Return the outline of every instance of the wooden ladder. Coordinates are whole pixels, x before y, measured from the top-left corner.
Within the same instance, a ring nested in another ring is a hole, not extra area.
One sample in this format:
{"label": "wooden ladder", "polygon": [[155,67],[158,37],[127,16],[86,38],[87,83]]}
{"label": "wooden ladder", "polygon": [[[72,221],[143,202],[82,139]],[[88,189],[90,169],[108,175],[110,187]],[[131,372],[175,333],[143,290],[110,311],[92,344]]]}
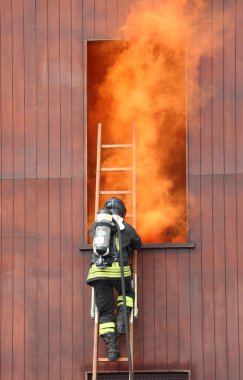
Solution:
{"label": "wooden ladder", "polygon": [[[98,125],[97,146],[96,175],[95,204],[95,219],[100,206],[100,195],[108,195],[113,196],[129,194],[132,196],[132,213],[125,215],[132,219],[132,225],[136,228],[136,156],[135,133],[135,128],[133,128],[133,140],[131,144],[102,144],[102,126],[100,122]],[[108,191],[100,189],[100,176],[101,172],[126,172],[128,171],[132,171],[132,189],[126,190],[110,190]],[[132,167],[102,167],[102,149],[111,149],[115,150],[120,149],[129,149],[132,153]],[[95,304],[94,295],[94,290],[92,287],[92,294],[91,317],[94,321],[94,330],[93,353],[93,361],[92,380],[97,380],[97,371],[99,362],[108,362],[108,357],[98,357],[99,329],[98,311]],[[133,287],[135,292],[134,307],[130,317],[129,326],[130,344],[132,361],[133,363],[133,326],[134,318],[137,318],[138,311],[137,304],[137,251],[134,251],[133,260]],[[121,357],[116,361],[121,362],[128,362],[128,357]]]}

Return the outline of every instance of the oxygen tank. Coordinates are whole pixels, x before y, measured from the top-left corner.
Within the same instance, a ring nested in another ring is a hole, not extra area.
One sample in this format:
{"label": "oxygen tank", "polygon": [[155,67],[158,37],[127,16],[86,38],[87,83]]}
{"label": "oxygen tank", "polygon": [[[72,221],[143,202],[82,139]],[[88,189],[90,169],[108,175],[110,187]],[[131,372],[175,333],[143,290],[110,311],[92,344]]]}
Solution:
{"label": "oxygen tank", "polygon": [[111,232],[113,226],[112,221],[112,212],[107,209],[102,209],[98,211],[96,221],[95,235],[93,241],[93,250],[94,254],[96,257],[103,256],[107,256],[109,253],[110,244]]}

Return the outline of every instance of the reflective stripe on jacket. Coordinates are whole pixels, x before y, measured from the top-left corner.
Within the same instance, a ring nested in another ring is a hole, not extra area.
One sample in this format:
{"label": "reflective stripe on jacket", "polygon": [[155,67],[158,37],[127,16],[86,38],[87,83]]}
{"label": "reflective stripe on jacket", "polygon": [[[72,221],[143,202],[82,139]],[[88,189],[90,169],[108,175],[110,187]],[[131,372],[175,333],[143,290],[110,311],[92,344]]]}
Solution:
{"label": "reflective stripe on jacket", "polygon": [[[102,269],[98,268],[94,263],[90,268],[89,273],[87,278],[87,282],[88,284],[92,282],[93,281],[101,279],[112,279],[121,278],[121,270],[120,266],[118,262],[114,262],[105,268]],[[127,266],[124,266],[124,277],[131,277],[132,273],[131,274],[131,269],[129,265],[125,265]]]}

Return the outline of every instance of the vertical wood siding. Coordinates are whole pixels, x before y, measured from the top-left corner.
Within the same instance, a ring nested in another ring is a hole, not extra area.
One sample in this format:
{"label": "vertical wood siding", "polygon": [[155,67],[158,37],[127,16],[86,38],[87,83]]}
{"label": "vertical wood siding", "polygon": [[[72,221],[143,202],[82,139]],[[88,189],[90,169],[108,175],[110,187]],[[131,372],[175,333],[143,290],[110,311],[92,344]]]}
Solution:
{"label": "vertical wood siding", "polygon": [[[80,253],[79,248],[84,239],[85,133],[85,56],[84,41],[90,39],[110,39],[119,37],[119,30],[138,0],[0,0],[1,33],[0,56],[1,173],[0,195],[1,199],[0,322],[0,378],[4,380],[20,379],[31,380],[84,379],[84,372],[92,369],[92,334],[93,322],[90,318],[90,302],[91,288],[85,285],[89,262],[89,252]],[[135,366],[136,370],[151,369],[192,369],[192,380],[243,380],[243,298],[243,236],[242,232],[243,208],[243,106],[243,49],[242,38],[243,2],[234,0],[208,0],[205,12],[191,27],[191,44],[203,43],[203,39],[211,39],[211,48],[202,58],[197,73],[188,66],[188,75],[195,75],[199,84],[197,89],[188,86],[188,205],[190,232],[190,240],[195,242],[195,249],[140,250],[138,260],[138,293],[139,317],[135,324]],[[124,364],[103,363],[101,370],[118,370],[126,368]],[[227,31],[228,21],[233,25],[232,34]],[[194,96],[202,102],[195,107]]]}

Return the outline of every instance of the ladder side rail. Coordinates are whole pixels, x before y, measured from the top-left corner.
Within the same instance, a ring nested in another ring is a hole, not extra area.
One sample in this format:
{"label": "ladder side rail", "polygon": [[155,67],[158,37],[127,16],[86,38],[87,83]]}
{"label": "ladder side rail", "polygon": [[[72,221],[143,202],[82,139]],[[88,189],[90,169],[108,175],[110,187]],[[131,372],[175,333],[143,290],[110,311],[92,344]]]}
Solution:
{"label": "ladder side rail", "polygon": [[[133,213],[133,225],[135,229],[136,227],[136,128],[134,124],[133,126],[133,163]],[[134,299],[134,305],[133,312],[134,318],[138,318],[138,309],[137,288],[137,251],[134,251],[133,260],[133,283],[135,296]]]}
{"label": "ladder side rail", "polygon": [[98,313],[96,306],[95,305],[96,310],[95,311],[95,317],[94,328],[94,332],[93,351],[93,365],[92,376],[92,380],[97,380],[97,375],[98,357],[98,345],[99,341],[98,337],[99,331],[98,333],[99,328]]}
{"label": "ladder side rail", "polygon": [[[98,331],[99,327],[98,316],[98,311],[96,306],[95,304],[94,289],[92,286],[92,299],[91,314],[91,318],[95,318],[94,327],[94,331],[93,352],[93,363],[92,378],[93,380],[97,380],[97,370],[98,348]],[[100,122],[98,125],[97,144],[97,148],[96,169],[96,177],[95,198],[95,220],[99,207],[99,203],[100,181],[100,177],[101,155],[101,128],[102,126]]]}
{"label": "ladder side rail", "polygon": [[137,289],[137,250],[135,250],[133,254],[133,281],[134,297],[134,301],[133,314],[134,318],[138,318],[138,306]]}
{"label": "ladder side rail", "polygon": [[99,209],[99,202],[100,184],[100,178],[101,160],[101,128],[102,126],[100,122],[98,125],[97,144],[97,149],[96,168],[96,178],[95,197],[95,218],[96,220],[96,216]]}
{"label": "ladder side rail", "polygon": [[[100,181],[100,177],[101,157],[101,132],[102,124],[100,123],[98,124],[97,137],[97,148],[96,167],[96,175],[95,194],[95,212],[94,219],[96,219],[96,217],[99,207],[99,199]],[[95,314],[97,310],[95,310],[94,292],[94,288],[92,286],[92,290],[91,309],[91,318],[93,319],[95,318]]]}
{"label": "ladder side rail", "polygon": [[135,229],[136,227],[136,133],[135,126],[133,126],[133,147],[132,166],[133,168],[132,173],[132,177],[133,185],[132,183],[133,195],[133,225]]}

